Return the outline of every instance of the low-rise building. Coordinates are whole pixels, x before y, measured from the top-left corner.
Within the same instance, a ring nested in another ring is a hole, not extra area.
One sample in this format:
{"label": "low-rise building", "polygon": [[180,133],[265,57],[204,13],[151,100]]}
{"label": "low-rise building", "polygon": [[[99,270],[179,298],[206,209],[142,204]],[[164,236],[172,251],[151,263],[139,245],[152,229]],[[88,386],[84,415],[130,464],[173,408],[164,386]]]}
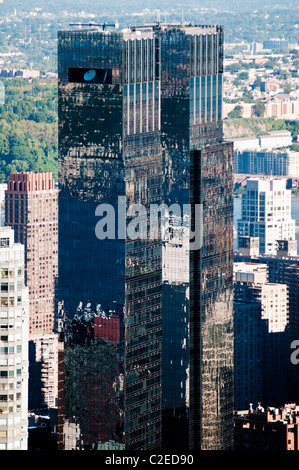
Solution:
{"label": "low-rise building", "polygon": [[292,144],[292,136],[290,131],[284,130],[280,130],[276,131],[270,131],[258,136],[259,140],[259,143],[261,148],[272,149],[277,147],[281,147],[288,146]]}
{"label": "low-rise building", "polygon": [[299,152],[288,150],[268,150],[264,149],[256,150],[255,149],[241,150],[234,150],[234,173],[253,175],[284,176],[290,176],[291,178],[295,178],[299,177]]}
{"label": "low-rise building", "polygon": [[276,95],[273,99],[269,100],[265,103],[265,108],[264,117],[268,118],[272,117],[279,118],[293,118],[299,116],[299,100],[290,100],[290,97],[287,95]]}
{"label": "low-rise building", "polygon": [[278,451],[295,450],[299,450],[299,406],[295,404],[287,404],[280,408],[269,407],[265,410],[259,403],[255,411],[250,403],[248,410],[236,411],[234,415],[234,428],[235,450],[273,450]]}
{"label": "low-rise building", "polygon": [[251,150],[262,151],[267,151],[278,148],[291,146],[292,142],[292,136],[290,131],[286,130],[280,130],[278,131],[270,131],[259,135],[255,137],[251,137],[234,139],[234,150],[237,151]]}

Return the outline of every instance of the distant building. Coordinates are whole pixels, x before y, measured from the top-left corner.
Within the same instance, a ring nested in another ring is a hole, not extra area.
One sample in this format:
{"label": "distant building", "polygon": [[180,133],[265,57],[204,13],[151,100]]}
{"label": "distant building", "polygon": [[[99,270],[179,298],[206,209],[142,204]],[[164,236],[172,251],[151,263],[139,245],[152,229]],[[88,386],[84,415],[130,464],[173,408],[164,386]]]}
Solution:
{"label": "distant building", "polygon": [[239,138],[234,140],[234,151],[241,151],[249,149],[253,149],[258,150],[260,147],[259,137],[250,137],[248,138]]}
{"label": "distant building", "polygon": [[261,253],[276,255],[278,246],[278,240],[295,240],[295,220],[291,218],[291,191],[286,189],[286,181],[277,179],[265,180],[252,178],[247,180],[247,184],[242,195],[242,206],[241,219],[238,220],[238,237],[248,236],[259,238],[259,249]]}
{"label": "distant building", "polygon": [[235,412],[234,420],[235,450],[271,450],[276,451],[299,450],[299,407],[295,404],[285,404],[282,408],[270,407],[264,409],[260,403],[254,411],[251,404],[249,410],[239,411]]}
{"label": "distant building", "polygon": [[17,70],[15,73],[15,77],[28,78],[39,78],[40,76],[40,72],[39,70],[21,69],[22,70]]}
{"label": "distant building", "polygon": [[239,253],[245,256],[251,257],[252,256],[258,256],[259,254],[259,238],[257,237],[247,237],[243,236],[245,237],[239,237]]}
{"label": "distant building", "polygon": [[296,256],[297,256],[297,241],[296,239],[294,240],[277,240],[277,257]]}
{"label": "distant building", "polygon": [[286,284],[272,283],[268,283],[268,268],[266,264],[254,263],[234,263],[234,271],[235,299],[240,301],[253,300],[257,300],[261,301],[261,318],[267,320],[268,324],[268,331],[272,333],[284,331],[287,325],[288,319],[288,292]]}
{"label": "distant building", "polygon": [[240,138],[234,140],[234,150],[237,151],[253,150],[260,151],[267,151],[271,150],[275,148],[286,147],[290,146],[292,143],[292,136],[290,131],[284,130],[274,131],[267,132],[256,137]]}
{"label": "distant building", "polygon": [[259,138],[260,147],[262,148],[271,149],[278,147],[288,146],[292,144],[292,136],[290,131],[284,130],[280,130],[278,131],[270,131],[258,136]]}
{"label": "distant building", "polygon": [[235,337],[234,341],[235,359],[235,385],[234,390],[235,402],[235,409],[242,409],[247,406],[249,401],[253,401],[260,400],[263,395],[262,389],[263,383],[263,363],[262,359],[263,353],[263,345],[261,339],[265,337],[267,330],[267,323],[261,319],[261,301],[252,299],[245,302],[234,301],[234,325]]}
{"label": "distant building", "polygon": [[258,150],[260,147],[259,137],[252,137],[250,138],[243,138],[235,139],[234,142],[234,150],[237,151],[241,151],[249,149],[253,149]]}
{"label": "distant building", "polygon": [[0,200],[1,206],[4,202],[5,198],[5,192],[7,188],[7,184],[0,184]]}
{"label": "distant building", "polygon": [[44,334],[52,334],[54,325],[54,293],[54,283],[57,275],[58,253],[58,214],[57,199],[58,191],[55,187],[55,183],[51,173],[27,172],[11,174],[5,194],[5,224],[10,226],[14,229],[16,241],[25,244],[26,284],[29,288],[30,307],[29,330],[29,335]]}
{"label": "distant building", "polygon": [[289,41],[288,41],[285,39],[268,39],[267,41],[263,41],[263,49],[280,49],[278,50],[284,49],[288,49],[289,47]]}
{"label": "distant building", "polygon": [[286,348],[286,330],[288,323],[288,290],[286,284],[268,283],[268,268],[266,264],[241,262],[234,264],[234,291],[235,359],[235,409],[241,409],[248,405],[248,400],[263,400],[265,404],[274,403],[278,405],[286,400],[287,396],[286,378],[289,359]]}
{"label": "distant building", "polygon": [[28,451],[56,451],[56,441],[55,422],[56,418],[55,414],[54,414],[56,410],[51,409],[49,413],[44,412],[44,413],[39,410],[35,413],[30,413],[28,417]]}
{"label": "distant building", "polygon": [[1,69],[0,72],[0,77],[7,78],[19,77],[24,78],[39,78],[40,76],[40,72],[39,70],[21,69]]}
{"label": "distant building", "polygon": [[279,242],[279,248],[277,256],[269,256],[265,255],[253,256],[246,255],[244,249],[235,254],[235,259],[236,263],[241,262],[250,262],[259,263],[263,265],[267,265],[269,274],[268,279],[270,283],[278,283],[288,285],[288,322],[286,332],[286,340],[285,340],[287,359],[287,401],[291,402],[296,400],[299,394],[299,367],[296,360],[292,362],[291,357],[298,347],[296,343],[292,343],[299,340],[299,321],[298,317],[299,305],[299,256],[295,256],[291,255],[292,250],[288,248],[289,254],[285,253],[288,249]]}
{"label": "distant building", "polygon": [[[46,335],[52,335],[54,328],[55,300],[55,285],[58,267],[58,212],[57,201],[58,191],[55,187],[55,183],[51,173],[28,172],[11,174],[9,179],[5,197],[5,225],[11,225],[14,230],[16,241],[25,244],[25,280],[29,290],[29,329],[30,351],[29,396],[29,410],[47,406],[49,396],[53,391],[52,380],[44,369],[45,365],[40,362],[39,357],[40,343]],[[36,384],[40,385],[39,392],[37,392]]]}
{"label": "distant building", "polygon": [[262,92],[266,92],[266,93],[272,90],[275,90],[279,88],[279,83],[273,80],[262,80],[260,84],[260,91]]}
{"label": "distant building", "polygon": [[19,243],[14,243],[14,231],[9,227],[0,227],[0,255],[1,289],[0,324],[1,328],[0,349],[0,450],[27,450],[28,444],[28,429],[27,425],[28,403],[28,290],[24,282],[24,246]]}
{"label": "distant building", "polygon": [[288,49],[289,45],[289,43],[287,40],[283,39],[269,39],[271,40],[267,40],[263,41],[263,49],[282,50]]}
{"label": "distant building", "polygon": [[242,150],[235,150],[234,155],[234,173],[246,174],[249,175],[263,175],[299,177],[299,152],[296,152],[288,150]]}
{"label": "distant building", "polygon": [[263,49],[263,47],[262,43],[252,42],[250,45],[250,51],[252,55],[256,55],[257,53]]}
{"label": "distant building", "polygon": [[256,104],[252,103],[239,102],[237,103],[224,103],[223,106],[223,116],[224,118],[228,117],[229,113],[234,110],[238,106],[241,110],[241,116],[244,118],[248,118],[252,117],[253,113],[253,109],[255,105]]}
{"label": "distant building", "polygon": [[264,117],[288,118],[293,118],[299,116],[299,100],[290,100],[289,95],[282,94],[276,96],[271,100],[266,102],[265,107]]}
{"label": "distant building", "polygon": [[29,400],[31,409],[38,409],[45,406],[48,409],[57,407],[58,393],[58,336],[55,334],[44,334],[42,335],[31,336],[31,340],[29,344],[30,378],[30,386],[29,391],[30,395]]}

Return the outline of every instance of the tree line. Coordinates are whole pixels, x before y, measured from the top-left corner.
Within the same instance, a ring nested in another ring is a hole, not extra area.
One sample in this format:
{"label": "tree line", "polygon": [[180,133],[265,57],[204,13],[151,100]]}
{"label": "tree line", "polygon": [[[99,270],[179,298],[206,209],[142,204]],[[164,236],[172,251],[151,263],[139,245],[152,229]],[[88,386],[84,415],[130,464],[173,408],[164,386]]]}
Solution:
{"label": "tree line", "polygon": [[37,80],[28,80],[20,78],[2,79],[5,89],[5,98],[4,103],[0,104],[0,183],[6,183],[11,172],[36,171],[51,171],[56,179],[58,174],[57,165],[58,146],[57,137],[57,89],[56,80],[43,79]]}

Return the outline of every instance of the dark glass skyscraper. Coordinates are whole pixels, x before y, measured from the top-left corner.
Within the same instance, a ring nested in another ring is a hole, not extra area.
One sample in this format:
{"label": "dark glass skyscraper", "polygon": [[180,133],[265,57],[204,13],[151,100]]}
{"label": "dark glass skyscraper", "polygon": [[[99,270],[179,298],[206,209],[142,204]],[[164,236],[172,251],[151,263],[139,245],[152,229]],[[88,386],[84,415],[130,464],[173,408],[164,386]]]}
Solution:
{"label": "dark glass skyscraper", "polygon": [[[233,404],[232,221],[233,217],[232,144],[223,141],[222,116],[223,30],[217,26],[174,26],[157,24],[114,32],[95,27],[59,32],[59,277],[58,298],[64,338],[64,358],[63,429],[61,441],[66,448],[174,449],[231,449],[233,444]],[[195,236],[190,240],[191,230]]]}

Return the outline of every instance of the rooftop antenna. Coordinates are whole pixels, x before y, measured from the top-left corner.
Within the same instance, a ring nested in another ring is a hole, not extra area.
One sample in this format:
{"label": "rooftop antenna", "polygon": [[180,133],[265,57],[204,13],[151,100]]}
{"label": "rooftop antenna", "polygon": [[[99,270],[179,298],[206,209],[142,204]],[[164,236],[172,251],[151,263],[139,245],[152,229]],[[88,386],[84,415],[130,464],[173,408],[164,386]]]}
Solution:
{"label": "rooftop antenna", "polygon": [[70,26],[80,26],[97,27],[101,27],[103,31],[107,28],[105,27],[114,27],[116,30],[119,26],[119,24],[117,23],[112,24],[102,23],[98,23],[90,22],[88,23],[70,23]]}

